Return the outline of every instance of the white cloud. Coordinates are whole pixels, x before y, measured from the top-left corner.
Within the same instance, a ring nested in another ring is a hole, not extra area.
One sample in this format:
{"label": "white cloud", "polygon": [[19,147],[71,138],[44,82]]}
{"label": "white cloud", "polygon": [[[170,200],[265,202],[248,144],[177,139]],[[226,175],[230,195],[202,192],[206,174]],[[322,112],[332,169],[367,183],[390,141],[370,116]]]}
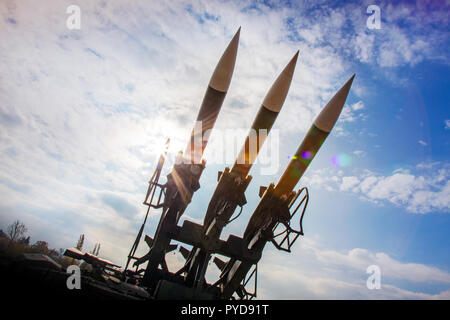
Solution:
{"label": "white cloud", "polygon": [[431,267],[422,264],[410,263],[402,263],[392,258],[387,253],[372,253],[365,249],[355,248],[345,254],[334,251],[321,251],[317,250],[316,254],[319,260],[323,262],[344,266],[364,272],[371,265],[378,265],[382,270],[383,276],[415,282],[429,282],[433,281],[445,283],[450,283],[450,273]]}
{"label": "white cloud", "polygon": [[354,154],[358,157],[362,157],[366,155],[366,152],[361,150],[356,150],[352,152],[354,153],[352,154]]}
{"label": "white cloud", "polygon": [[303,182],[310,187],[332,190],[350,191],[359,194],[361,199],[375,202],[385,200],[403,208],[412,213],[450,212],[450,170],[449,165],[444,163],[435,162],[433,163],[419,163],[413,173],[411,170],[399,169],[395,170],[391,175],[385,176],[377,175],[369,171],[359,173],[357,176],[351,176],[337,175],[328,169],[315,170],[309,173],[303,178]]}
{"label": "white cloud", "polygon": [[377,177],[376,183],[364,194],[370,199],[387,200],[397,205],[404,206],[408,211],[416,213],[424,213],[440,211],[448,212],[450,209],[450,182],[448,179],[448,170],[444,170],[447,181],[439,181],[439,175],[429,176],[416,176],[411,174],[397,173],[387,177]]}
{"label": "white cloud", "polygon": [[351,108],[347,105],[345,105],[340,116],[339,121],[342,122],[354,122],[356,119],[353,113]]}
{"label": "white cloud", "polygon": [[[305,238],[300,240],[289,257],[271,248],[268,250],[259,266],[260,283],[266,283],[259,297],[263,299],[402,299],[448,299],[450,290],[448,289],[436,294],[404,289],[392,284],[399,281],[418,285],[423,284],[425,289],[429,283],[438,283],[444,287],[450,285],[450,273],[435,267],[417,263],[403,262],[397,260],[382,252],[374,253],[366,249],[355,248],[343,253],[337,251],[322,249],[318,243]],[[381,271],[381,290],[369,290],[366,285],[366,281],[369,276],[366,272],[369,265],[378,265]]]}
{"label": "white cloud", "polygon": [[360,181],[359,180],[357,177],[353,176],[348,176],[350,177],[343,177],[342,179],[342,183],[340,186],[340,190],[343,191],[347,191],[358,185]]}
{"label": "white cloud", "polygon": [[356,55],[358,59],[362,62],[370,62],[372,59],[374,47],[375,36],[374,34],[360,33],[356,35],[354,40],[355,44]]}
{"label": "white cloud", "polygon": [[445,123],[445,128],[446,130],[450,129],[450,119],[446,119],[444,123]]}
{"label": "white cloud", "polygon": [[356,111],[359,110],[363,109],[364,107],[364,103],[361,101],[359,101],[355,103],[351,106],[352,109]]}
{"label": "white cloud", "polygon": [[421,140],[420,140],[417,142],[423,146],[427,146],[427,143]]}
{"label": "white cloud", "polygon": [[367,193],[374,185],[378,180],[375,176],[368,176],[370,177],[365,177],[362,181],[359,186],[360,190],[364,193]]}

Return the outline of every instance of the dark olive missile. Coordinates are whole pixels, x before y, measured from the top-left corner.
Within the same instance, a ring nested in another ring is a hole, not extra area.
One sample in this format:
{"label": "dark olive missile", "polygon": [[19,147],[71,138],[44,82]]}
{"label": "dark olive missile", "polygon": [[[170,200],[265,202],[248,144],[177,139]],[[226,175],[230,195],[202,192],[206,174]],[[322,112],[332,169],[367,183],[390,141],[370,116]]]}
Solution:
{"label": "dark olive missile", "polygon": [[[348,94],[355,75],[353,75],[341,89],[337,92],[320,113],[317,117],[277,184],[269,186],[264,193],[260,202],[251,217],[244,234],[244,241],[247,248],[260,254],[261,255],[266,243],[271,240],[273,236],[271,232],[279,221],[289,222],[290,217],[288,208],[288,204],[295,194],[293,190],[305,171],[336,123],[345,103]],[[242,261],[234,259],[230,259],[221,276],[220,285],[222,297],[226,299],[231,297],[233,293],[237,290],[250,269],[254,265],[255,261]]]}
{"label": "dark olive missile", "polygon": [[[184,154],[184,159],[194,163],[200,163],[203,153],[208,141],[208,136],[215,123],[231,81],[234,69],[237,54],[240,32],[240,27],[227,47],[219,61],[214,71],[203,99],[196,121],[196,125],[192,131],[191,136]],[[201,126],[200,129],[197,125]]]}

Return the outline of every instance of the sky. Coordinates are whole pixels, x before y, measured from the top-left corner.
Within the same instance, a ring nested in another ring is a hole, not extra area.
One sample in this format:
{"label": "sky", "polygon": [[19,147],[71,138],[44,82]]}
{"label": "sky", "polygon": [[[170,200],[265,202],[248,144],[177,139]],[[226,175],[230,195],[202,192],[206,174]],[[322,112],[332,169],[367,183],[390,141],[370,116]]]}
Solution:
{"label": "sky", "polygon": [[[101,242],[101,256],[123,266],[147,208],[142,205],[150,177],[167,138],[172,138],[164,175],[170,171],[175,154],[185,147],[207,85],[218,59],[238,28],[242,27],[237,59],[232,81],[204,155],[207,165],[200,181],[201,186],[182,218],[201,222],[216,184],[217,172],[232,164],[237,153],[227,143],[241,145],[267,90],[296,51],[300,52],[289,94],[269,137],[257,163],[250,172],[254,178],[246,191],[247,203],[241,216],[227,227],[221,239],[231,234],[241,236],[258,201],[258,188],[277,181],[319,111],[352,74],[357,73],[339,121],[297,186],[308,186],[311,197],[303,222],[305,236],[296,241],[291,253],[281,252],[269,243],[258,266],[258,299],[450,299],[450,161],[450,117],[449,4],[444,1],[359,1],[173,1],[114,0],[4,1],[0,5],[0,228],[4,229],[17,218],[25,223],[32,241],[45,240],[54,248],[74,247],[80,234],[85,234],[85,249],[91,251],[95,243]],[[381,288],[369,290],[367,267],[379,266]],[[71,4],[80,7],[80,29],[67,28]],[[380,28],[369,28],[373,11],[366,10],[374,3],[380,10]],[[161,212],[152,211],[145,232],[152,237]],[[167,259],[172,272],[184,263],[180,253],[171,253]],[[209,280],[219,273],[212,264]],[[140,245],[139,254],[146,253],[145,243]]]}

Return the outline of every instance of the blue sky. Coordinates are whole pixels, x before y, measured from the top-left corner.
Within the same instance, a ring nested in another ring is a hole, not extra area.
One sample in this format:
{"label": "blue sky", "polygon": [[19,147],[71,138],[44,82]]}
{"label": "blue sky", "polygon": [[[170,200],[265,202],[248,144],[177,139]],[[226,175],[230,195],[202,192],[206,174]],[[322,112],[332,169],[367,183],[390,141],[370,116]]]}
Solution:
{"label": "blue sky", "polygon": [[[280,253],[268,244],[259,267],[259,297],[277,299],[399,299],[450,299],[450,188],[449,137],[450,133],[449,84],[448,5],[441,1],[395,2],[308,2],[202,1],[165,3],[161,1],[59,1],[55,3],[6,0],[0,6],[0,227],[4,229],[17,218],[26,223],[33,241],[46,239],[52,247],[72,247],[83,232],[89,251],[98,241],[102,244],[101,255],[122,266],[145,212],[142,203],[150,176],[167,137],[172,139],[167,171],[175,154],[185,146],[210,76],[221,54],[238,27],[242,27],[237,60],[232,82],[205,154],[207,166],[200,182],[202,186],[186,211],[185,218],[200,222],[215,186],[217,173],[233,161],[211,161],[222,151],[223,131],[246,132],[271,83],[296,51],[300,53],[289,95],[273,129],[281,138],[275,149],[279,161],[272,175],[261,174],[262,165],[255,165],[251,172],[254,178],[246,193],[248,201],[240,218],[231,224],[223,237],[231,233],[241,235],[258,199],[258,187],[277,181],[316,115],[339,87],[355,72],[356,76],[340,120],[297,187],[308,185],[312,197],[304,221],[305,237],[297,242],[292,254]],[[366,288],[367,267],[374,264],[381,268],[381,290],[370,290]],[[81,30],[68,30],[66,8],[73,3],[81,8]],[[381,29],[368,29],[366,9],[371,4],[379,5],[381,12]],[[155,211],[151,216],[146,232],[152,236],[160,215]],[[179,254],[168,257],[173,269],[183,262]],[[245,139],[242,134],[237,136],[237,146]],[[335,158],[341,159],[340,166],[332,163]],[[218,273],[212,269],[210,278]]]}

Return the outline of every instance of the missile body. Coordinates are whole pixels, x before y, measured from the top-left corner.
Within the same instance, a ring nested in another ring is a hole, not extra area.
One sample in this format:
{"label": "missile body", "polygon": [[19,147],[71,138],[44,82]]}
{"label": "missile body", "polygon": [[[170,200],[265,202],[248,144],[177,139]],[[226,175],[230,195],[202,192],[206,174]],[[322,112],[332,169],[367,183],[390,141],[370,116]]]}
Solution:
{"label": "missile body", "polygon": [[[225,97],[229,87],[234,69],[237,53],[240,31],[240,27],[223,54],[217,65],[211,78],[196,120],[196,125],[192,131],[191,136],[184,154],[185,160],[195,163],[201,163],[202,155],[207,144],[210,132],[214,126]],[[201,128],[198,128],[197,124],[201,124]]]}
{"label": "missile body", "polygon": [[335,95],[324,108],[314,121],[305,138],[297,150],[291,161],[276,185],[276,191],[278,196],[286,195],[292,191],[315,156],[317,152],[331,131],[339,116],[344,105],[352,83],[354,78],[354,74],[347,82]]}
{"label": "missile body", "polygon": [[[235,180],[245,180],[255,160],[281,109],[285,100],[291,83],[298,56],[298,51],[280,74],[266,95],[260,108],[252,124],[251,128],[231,170],[231,174]],[[217,210],[212,210],[211,206],[218,201],[216,199],[224,194],[217,189],[222,189],[220,179],[218,186],[210,202],[204,221],[205,226],[209,225],[213,217],[217,214]],[[231,214],[235,211],[233,210]]]}
{"label": "missile body", "polygon": [[[264,142],[266,137],[273,125],[283,105],[288,93],[298,57],[298,50],[277,78],[266,95],[255,119],[251,127],[250,131],[240,152],[231,170],[232,173],[235,173],[242,177],[246,177],[252,166]],[[253,140],[256,144],[256,151],[251,145]],[[266,135],[261,135],[261,130],[266,130]]]}
{"label": "missile body", "polygon": [[187,262],[187,274],[185,278],[187,286],[197,285],[203,281],[207,264],[210,258],[211,252],[208,250],[214,242],[218,240],[223,229],[235,211],[237,206],[242,207],[246,202],[244,193],[251,179],[249,172],[253,164],[285,101],[292,79],[298,55],[298,51],[283,70],[275,81],[265,97],[261,106],[254,120],[250,130],[233,166],[230,172],[228,167],[220,176],[217,187],[210,201],[204,220],[204,237],[203,248],[194,248],[190,257]]}
{"label": "missile body", "polygon": [[[264,193],[260,202],[251,217],[244,234],[244,242],[249,250],[253,250],[261,253],[264,248],[265,244],[273,238],[273,230],[278,222],[288,223],[290,219],[288,206],[295,195],[294,188],[300,179],[334,126],[342,110],[354,77],[354,74],[347,82],[334,96],[318,115],[277,184],[271,184]],[[229,299],[239,287],[242,281],[255,262],[245,261],[230,259],[223,271],[220,280],[220,288],[225,299]]]}
{"label": "missile body", "polygon": [[200,187],[199,180],[205,164],[204,160],[201,160],[203,153],[207,143],[208,134],[214,125],[229,87],[234,69],[237,53],[240,31],[240,27],[227,47],[220,59],[212,75],[197,117],[197,124],[201,123],[201,128],[199,131],[195,126],[193,130],[185,152],[177,156],[176,163],[171,172],[167,177],[165,200],[161,217],[155,235],[153,244],[148,255],[148,263],[144,278],[145,285],[154,287],[157,281],[158,272],[158,266],[164,264],[164,257],[171,240],[168,234],[178,222],[181,216],[190,202],[194,192]]}

